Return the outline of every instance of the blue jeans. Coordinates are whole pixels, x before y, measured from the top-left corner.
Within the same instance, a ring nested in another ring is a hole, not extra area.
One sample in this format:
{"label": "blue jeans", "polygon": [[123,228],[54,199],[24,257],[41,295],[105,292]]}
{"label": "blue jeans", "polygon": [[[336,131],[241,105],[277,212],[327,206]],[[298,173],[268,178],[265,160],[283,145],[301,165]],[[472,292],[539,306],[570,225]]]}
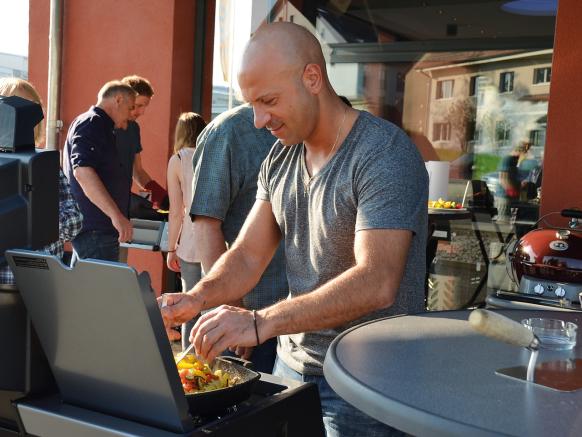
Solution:
{"label": "blue jeans", "polygon": [[117,232],[112,232],[91,230],[82,232],[76,236],[72,243],[76,256],[83,259],[88,258],[119,262],[119,245]]}
{"label": "blue jeans", "polygon": [[318,386],[321,402],[323,420],[327,437],[354,437],[358,436],[373,437],[396,436],[405,436],[406,434],[400,431],[390,427],[372,418],[351,405],[338,396],[329,385],[323,376],[311,375],[305,375],[297,372],[288,366],[278,357],[276,358],[273,374],[280,377],[292,379],[304,382],[310,382],[314,383]]}

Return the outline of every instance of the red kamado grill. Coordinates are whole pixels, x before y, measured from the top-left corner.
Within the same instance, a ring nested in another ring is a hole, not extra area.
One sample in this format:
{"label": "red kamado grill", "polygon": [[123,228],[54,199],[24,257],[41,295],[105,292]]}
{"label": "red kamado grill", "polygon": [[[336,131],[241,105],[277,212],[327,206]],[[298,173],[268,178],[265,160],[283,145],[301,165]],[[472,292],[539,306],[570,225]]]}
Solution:
{"label": "red kamado grill", "polygon": [[[582,211],[572,209],[562,210],[561,215],[570,219],[569,223],[567,228],[550,226],[546,228],[539,228],[525,234],[510,250],[508,256],[512,279],[519,284],[519,290],[516,295],[534,303],[580,309],[580,301],[579,294],[582,290],[582,229],[581,225]],[[508,298],[509,293],[503,293],[502,297]]]}

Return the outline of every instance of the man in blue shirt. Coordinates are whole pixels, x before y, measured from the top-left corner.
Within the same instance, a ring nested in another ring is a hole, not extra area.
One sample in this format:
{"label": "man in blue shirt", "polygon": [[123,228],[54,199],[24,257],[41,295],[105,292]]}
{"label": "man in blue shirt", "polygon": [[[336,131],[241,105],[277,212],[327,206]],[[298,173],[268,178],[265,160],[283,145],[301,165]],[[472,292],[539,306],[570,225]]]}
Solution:
{"label": "man in blue shirt", "polygon": [[119,243],[131,240],[133,231],[128,215],[129,194],[116,150],[114,128],[126,128],[135,104],[136,92],[129,86],[119,81],[112,81],[105,84],[99,92],[97,104],[76,118],[70,126],[65,144],[63,164],[65,173],[70,182],[72,193],[80,208],[84,218],[82,231],[72,242],[75,253],[81,258],[91,258],[115,261],[119,260]]}
{"label": "man in blue shirt", "polygon": [[140,189],[151,192],[151,200],[155,209],[160,208],[163,200],[167,195],[166,190],[157,183],[148,173],[143,167],[140,154],[143,149],[141,143],[140,127],[136,120],[144,114],[154,94],[153,88],[148,80],[135,74],[121,79],[123,83],[130,86],[137,93],[134,110],[131,113],[127,129],[116,129],[115,133],[117,150],[128,186],[129,192],[133,181]]}

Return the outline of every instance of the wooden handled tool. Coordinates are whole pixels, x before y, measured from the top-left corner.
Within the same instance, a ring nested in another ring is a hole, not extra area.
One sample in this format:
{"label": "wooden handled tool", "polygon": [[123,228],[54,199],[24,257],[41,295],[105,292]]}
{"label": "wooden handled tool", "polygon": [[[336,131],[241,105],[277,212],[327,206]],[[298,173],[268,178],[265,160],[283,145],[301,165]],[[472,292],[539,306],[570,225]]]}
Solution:
{"label": "wooden handled tool", "polygon": [[528,348],[536,351],[539,347],[539,341],[532,331],[519,323],[499,314],[487,310],[479,309],[472,311],[469,317],[469,323],[474,329],[482,334],[492,338],[509,344]]}

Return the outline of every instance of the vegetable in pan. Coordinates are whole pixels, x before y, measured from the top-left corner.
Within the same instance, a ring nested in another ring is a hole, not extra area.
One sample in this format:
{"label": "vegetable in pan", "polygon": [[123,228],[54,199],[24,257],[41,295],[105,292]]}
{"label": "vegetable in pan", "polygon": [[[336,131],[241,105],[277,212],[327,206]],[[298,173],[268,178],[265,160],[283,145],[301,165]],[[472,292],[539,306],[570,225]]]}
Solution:
{"label": "vegetable in pan", "polygon": [[177,364],[178,370],[182,385],[186,394],[210,391],[231,386],[236,384],[238,378],[232,377],[227,373],[219,369],[213,372],[208,363],[203,363],[197,360],[193,354],[189,354]]}

